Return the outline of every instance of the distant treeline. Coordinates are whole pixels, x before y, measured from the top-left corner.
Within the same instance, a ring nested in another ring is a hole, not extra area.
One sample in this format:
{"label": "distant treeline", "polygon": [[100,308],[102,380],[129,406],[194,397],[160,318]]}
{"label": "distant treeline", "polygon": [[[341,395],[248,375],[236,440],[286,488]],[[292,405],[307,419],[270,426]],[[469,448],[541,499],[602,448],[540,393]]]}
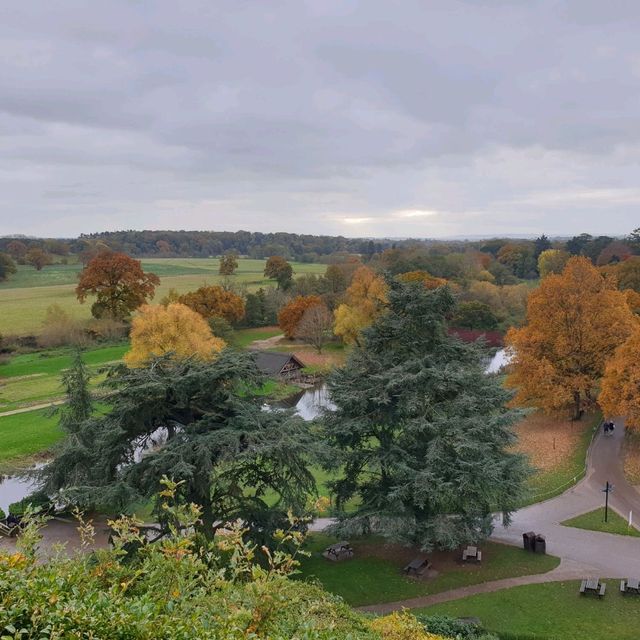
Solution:
{"label": "distant treeline", "polygon": [[549,240],[544,234],[534,240],[506,238],[498,238],[468,241],[462,240],[451,241],[408,239],[374,239],[287,233],[283,232],[265,233],[242,231],[141,231],[129,230],[84,234],[72,239],[46,239],[26,237],[0,237],[0,251],[20,258],[20,252],[37,247],[52,255],[91,254],[97,249],[106,248],[137,257],[212,257],[231,251],[253,258],[262,259],[275,255],[301,262],[330,262],[329,257],[338,254],[357,254],[367,260],[388,250],[409,250],[415,261],[416,253],[430,256],[429,264],[421,265],[413,264],[413,268],[429,268],[433,274],[450,278],[450,273],[439,274],[433,258],[455,253],[463,253],[474,250],[490,254],[511,267],[519,278],[537,277],[537,258],[541,252],[551,247],[562,249],[573,255],[586,255],[596,264],[606,264],[640,252],[640,232],[636,230],[623,240],[608,236],[577,235],[567,241]]}

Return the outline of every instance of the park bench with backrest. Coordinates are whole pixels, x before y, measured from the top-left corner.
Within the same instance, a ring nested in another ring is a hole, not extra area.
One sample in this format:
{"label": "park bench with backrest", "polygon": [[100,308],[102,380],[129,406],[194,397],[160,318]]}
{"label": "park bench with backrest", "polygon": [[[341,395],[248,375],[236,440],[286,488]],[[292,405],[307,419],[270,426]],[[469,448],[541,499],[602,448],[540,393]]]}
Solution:
{"label": "park bench with backrest", "polygon": [[465,562],[469,560],[474,560],[479,563],[482,561],[482,552],[475,546],[467,546],[462,553],[462,561]]}
{"label": "park bench with backrest", "polygon": [[420,576],[426,571],[431,568],[431,564],[427,556],[419,556],[415,558],[404,567],[404,573],[410,576]]}

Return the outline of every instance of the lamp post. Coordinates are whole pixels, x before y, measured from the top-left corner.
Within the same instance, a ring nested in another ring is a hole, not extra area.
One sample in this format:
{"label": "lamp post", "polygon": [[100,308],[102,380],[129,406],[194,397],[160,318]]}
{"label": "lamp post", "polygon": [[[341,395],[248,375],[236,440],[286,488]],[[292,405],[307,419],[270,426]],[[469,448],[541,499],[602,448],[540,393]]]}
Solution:
{"label": "lamp post", "polygon": [[605,512],[604,523],[608,522],[608,506],[609,494],[614,490],[614,486],[609,483],[609,481],[606,481],[606,483],[605,488],[601,490],[606,493],[605,494]]}

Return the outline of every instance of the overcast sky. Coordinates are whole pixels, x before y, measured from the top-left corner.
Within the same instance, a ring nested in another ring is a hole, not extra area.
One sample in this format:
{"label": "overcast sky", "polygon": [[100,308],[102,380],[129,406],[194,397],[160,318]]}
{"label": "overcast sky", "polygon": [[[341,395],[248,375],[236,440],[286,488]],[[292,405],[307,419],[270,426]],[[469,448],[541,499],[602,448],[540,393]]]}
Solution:
{"label": "overcast sky", "polygon": [[640,225],[640,4],[637,0],[515,1],[394,0],[230,1],[6,0],[0,4],[0,233],[71,236],[83,232],[129,228],[283,231],[361,236],[427,237],[486,234],[572,234],[581,232],[623,234]]}

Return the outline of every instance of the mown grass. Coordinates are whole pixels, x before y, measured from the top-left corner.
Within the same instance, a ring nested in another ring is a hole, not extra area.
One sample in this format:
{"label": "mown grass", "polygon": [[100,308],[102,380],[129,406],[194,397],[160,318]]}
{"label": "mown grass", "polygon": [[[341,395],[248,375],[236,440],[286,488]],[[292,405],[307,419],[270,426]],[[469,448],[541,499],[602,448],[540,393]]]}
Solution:
{"label": "mown grass", "polygon": [[253,342],[257,340],[264,340],[278,335],[282,335],[282,330],[278,326],[273,327],[260,327],[236,330],[234,338],[233,345],[243,349],[248,346]]}
{"label": "mown grass", "polygon": [[640,620],[640,599],[630,596],[621,596],[618,591],[618,580],[612,579],[607,581],[607,594],[602,600],[579,595],[579,581],[558,582],[521,586],[490,593],[480,594],[422,609],[416,609],[412,612],[429,615],[442,614],[457,617],[479,617],[484,628],[497,634],[505,640],[632,640],[638,639]]}
{"label": "mown grass", "polygon": [[628,527],[628,521],[609,508],[608,513],[607,522],[604,521],[605,511],[604,506],[595,510],[560,523],[561,525],[570,527],[603,532],[621,535],[628,535],[634,537],[640,537],[640,531],[633,527]]}
{"label": "mown grass", "polygon": [[[518,548],[486,541],[482,543],[483,561],[480,565],[465,565],[450,561],[440,566],[434,562],[434,569],[441,571],[436,577],[417,580],[406,577],[402,570],[407,560],[396,557],[396,549],[390,548],[391,559],[386,559],[383,553],[372,555],[362,555],[358,550],[365,545],[369,548],[373,545],[381,549],[385,541],[378,539],[351,540],[354,550],[354,556],[351,560],[335,563],[322,558],[321,552],[336,539],[322,534],[312,534],[305,546],[312,556],[302,558],[299,577],[303,579],[318,580],[327,590],[340,596],[353,606],[391,602],[437,593],[463,586],[509,577],[547,572],[559,565],[559,559],[552,556],[532,554]],[[419,555],[417,551],[408,555]]]}
{"label": "mown grass", "polygon": [[50,410],[36,410],[8,416],[0,417],[0,469],[5,468],[10,464],[15,465],[24,459],[50,449],[63,435],[58,425],[58,417],[50,414]]}
{"label": "mown grass", "polygon": [[[90,318],[91,300],[81,305],[77,300],[74,290],[80,265],[53,265],[38,272],[32,268],[21,266],[19,272],[0,286],[0,333],[16,335],[38,334],[47,308],[56,303],[72,317],[82,321]],[[156,291],[155,302],[166,295],[172,287],[182,294],[206,284],[217,284],[223,279],[218,273],[218,259],[172,259],[143,259],[143,268],[157,273],[162,281]],[[261,286],[273,285],[275,281],[265,279],[263,273],[265,260],[240,259],[236,274],[230,278],[230,282],[255,290]],[[292,263],[295,276],[309,273],[322,274],[326,269],[326,265],[320,264]]]}

